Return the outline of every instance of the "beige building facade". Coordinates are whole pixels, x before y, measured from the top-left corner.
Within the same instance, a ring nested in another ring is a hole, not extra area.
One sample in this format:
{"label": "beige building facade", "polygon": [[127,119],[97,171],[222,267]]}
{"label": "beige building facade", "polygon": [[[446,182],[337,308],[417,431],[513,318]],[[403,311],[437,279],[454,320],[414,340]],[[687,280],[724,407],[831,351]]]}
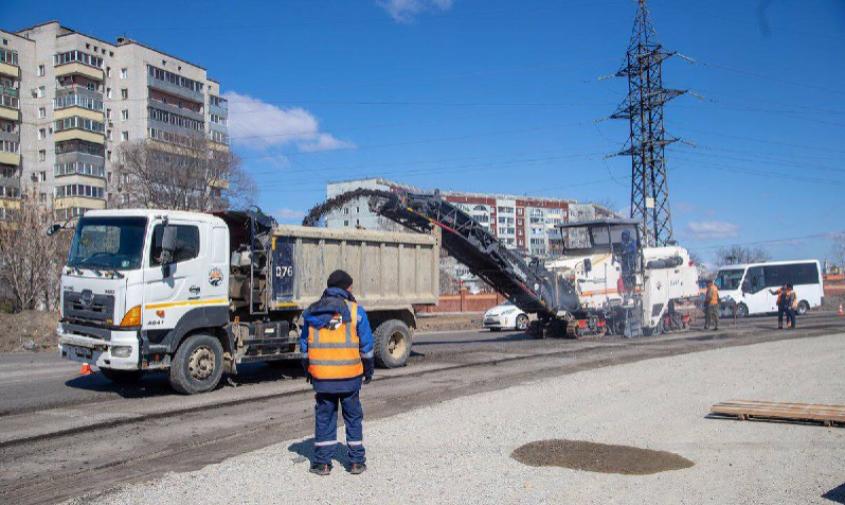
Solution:
{"label": "beige building facade", "polygon": [[131,196],[123,190],[118,170],[120,146],[126,142],[151,140],[162,145],[187,143],[187,139],[205,136],[215,149],[228,150],[228,104],[221,95],[219,83],[209,78],[205,68],[128,39],[118,38],[113,44],[73,30],[52,21],[14,32],[0,30],[0,208],[14,208],[21,198],[34,198],[53,209],[57,219],[71,219],[89,210],[130,201]]}

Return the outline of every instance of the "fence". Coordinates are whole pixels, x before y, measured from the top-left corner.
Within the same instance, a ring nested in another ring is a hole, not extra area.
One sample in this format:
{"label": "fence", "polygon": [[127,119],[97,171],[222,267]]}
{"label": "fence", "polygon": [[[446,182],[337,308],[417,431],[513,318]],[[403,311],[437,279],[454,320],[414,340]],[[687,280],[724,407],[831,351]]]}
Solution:
{"label": "fence", "polygon": [[471,294],[462,289],[459,293],[440,295],[437,306],[423,306],[418,308],[418,312],[431,313],[466,312],[483,312],[506,301],[503,297],[497,293],[491,293]]}

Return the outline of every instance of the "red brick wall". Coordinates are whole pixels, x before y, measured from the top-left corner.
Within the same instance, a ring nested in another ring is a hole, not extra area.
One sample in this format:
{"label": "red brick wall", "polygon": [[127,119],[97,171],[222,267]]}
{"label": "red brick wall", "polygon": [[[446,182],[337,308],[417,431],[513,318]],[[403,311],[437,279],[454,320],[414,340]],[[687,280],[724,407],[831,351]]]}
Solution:
{"label": "red brick wall", "polygon": [[483,312],[499,304],[504,302],[504,298],[497,293],[470,294],[465,290],[457,294],[440,295],[437,306],[426,306],[418,307],[418,312],[433,313],[464,312]]}

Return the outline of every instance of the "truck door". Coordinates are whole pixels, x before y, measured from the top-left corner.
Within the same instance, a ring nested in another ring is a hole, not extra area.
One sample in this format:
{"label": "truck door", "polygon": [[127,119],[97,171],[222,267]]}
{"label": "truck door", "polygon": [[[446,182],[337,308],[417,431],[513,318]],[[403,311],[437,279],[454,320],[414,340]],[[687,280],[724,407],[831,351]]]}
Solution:
{"label": "truck door", "polygon": [[[211,253],[208,232],[201,234],[201,227],[207,229],[208,225],[188,222],[171,219],[167,225],[176,227],[176,249],[173,255],[173,262],[167,266],[161,264],[162,241],[164,226],[163,222],[156,223],[153,228],[148,256],[144,261],[145,267],[144,276],[145,288],[144,299],[143,326],[152,330],[174,328],[183,314],[210,295],[209,291],[219,279],[219,284],[223,284],[226,278],[225,272],[214,270],[207,272],[208,258]],[[203,234],[206,238],[205,242],[201,240]]]}

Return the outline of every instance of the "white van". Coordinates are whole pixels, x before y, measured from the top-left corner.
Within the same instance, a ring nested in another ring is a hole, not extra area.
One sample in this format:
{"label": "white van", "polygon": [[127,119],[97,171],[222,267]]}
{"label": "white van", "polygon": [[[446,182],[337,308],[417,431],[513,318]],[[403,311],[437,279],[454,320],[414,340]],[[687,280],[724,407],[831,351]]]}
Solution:
{"label": "white van", "polygon": [[777,295],[771,293],[786,284],[792,284],[798,299],[798,313],[803,314],[812,308],[817,308],[822,304],[823,292],[823,282],[818,260],[800,260],[757,263],[742,265],[730,265],[721,267],[714,282],[719,289],[721,298],[731,297],[737,304],[737,317],[744,317],[748,315],[777,312]]}

